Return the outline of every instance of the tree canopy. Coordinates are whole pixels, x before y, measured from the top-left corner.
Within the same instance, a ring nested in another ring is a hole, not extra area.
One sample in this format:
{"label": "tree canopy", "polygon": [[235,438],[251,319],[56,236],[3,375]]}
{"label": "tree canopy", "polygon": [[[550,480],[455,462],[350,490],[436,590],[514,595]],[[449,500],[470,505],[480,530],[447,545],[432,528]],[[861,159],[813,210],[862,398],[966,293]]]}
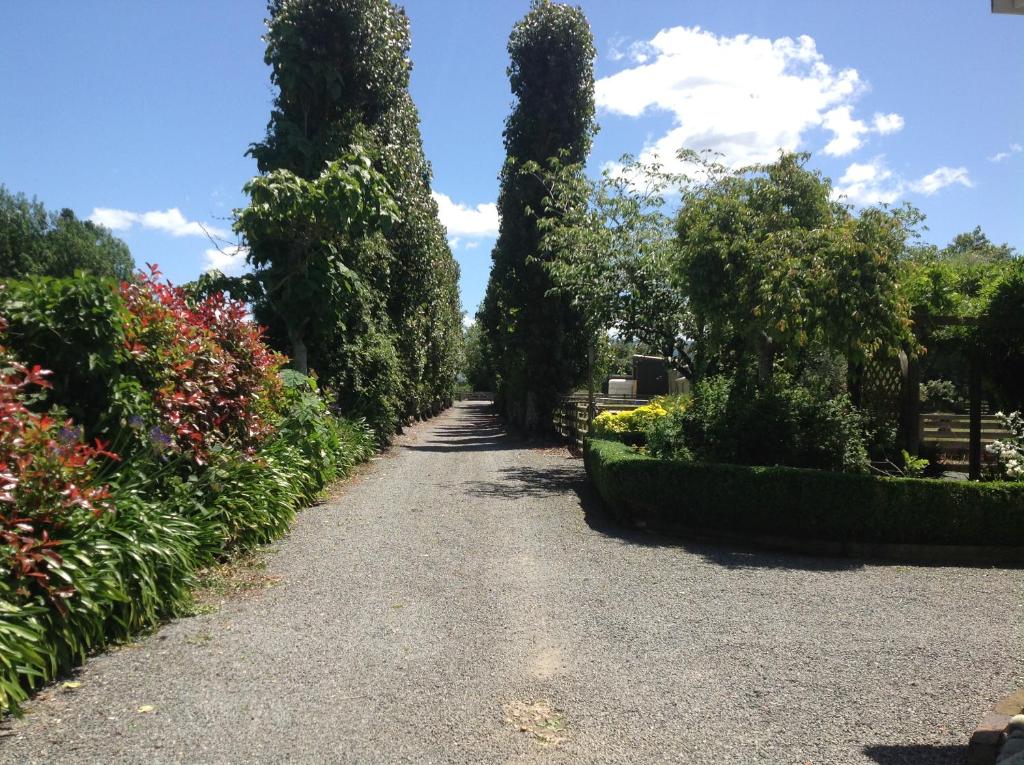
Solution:
{"label": "tree canopy", "polygon": [[79,270],[100,276],[128,279],[134,271],[134,262],[126,244],[104,227],[87,220],[80,220],[72,210],[65,208],[58,212],[48,212],[42,202],[19,194],[14,194],[0,185],[0,278],[17,278],[31,275],[69,277]]}
{"label": "tree canopy", "polygon": [[909,317],[898,293],[899,261],[918,216],[914,210],[867,208],[856,215],[846,206],[831,200],[831,182],[806,167],[808,154],[784,154],[774,163],[733,170],[710,162],[703,167],[704,180],[686,187],[676,224],[679,244],[678,274],[698,324],[708,327],[708,352],[719,352],[732,341],[740,357],[758,357],[761,384],[769,382],[777,353],[819,345],[857,362],[884,348],[900,349],[913,343]]}
{"label": "tree canopy", "polygon": [[243,234],[251,252],[250,259],[262,288],[265,302],[286,328],[294,367],[304,374],[308,372],[307,331],[309,324],[332,320],[338,311],[338,306],[353,289],[358,277],[341,259],[339,248],[368,230],[389,228],[399,216],[386,182],[359,147],[354,147],[353,152],[327,164],[319,178],[309,181],[283,168],[252,179],[244,188],[251,200],[249,207],[236,211],[236,230]]}

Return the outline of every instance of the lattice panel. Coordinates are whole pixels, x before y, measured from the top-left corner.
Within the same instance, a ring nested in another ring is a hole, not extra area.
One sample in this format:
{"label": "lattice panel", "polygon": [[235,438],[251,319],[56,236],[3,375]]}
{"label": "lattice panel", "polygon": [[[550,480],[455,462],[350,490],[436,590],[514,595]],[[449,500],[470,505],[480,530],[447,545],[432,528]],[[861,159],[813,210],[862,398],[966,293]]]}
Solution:
{"label": "lattice panel", "polygon": [[903,388],[903,377],[899,359],[888,356],[881,356],[873,359],[865,364],[861,386],[862,406],[877,421],[899,422],[900,417]]}

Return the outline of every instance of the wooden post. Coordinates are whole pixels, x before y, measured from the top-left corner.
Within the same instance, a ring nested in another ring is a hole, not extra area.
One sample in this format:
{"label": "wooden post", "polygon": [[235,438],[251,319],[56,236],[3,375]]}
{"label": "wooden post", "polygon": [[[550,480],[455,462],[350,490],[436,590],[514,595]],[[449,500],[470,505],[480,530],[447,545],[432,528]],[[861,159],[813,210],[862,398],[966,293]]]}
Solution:
{"label": "wooden post", "polygon": [[587,420],[588,430],[591,423],[596,416],[595,401],[594,378],[595,346],[596,340],[592,337],[588,345],[588,403]]}
{"label": "wooden post", "polygon": [[973,353],[969,357],[969,407],[970,429],[969,452],[969,479],[974,480],[980,480],[981,476],[981,368]]}
{"label": "wooden post", "polygon": [[901,427],[901,439],[903,446],[910,455],[917,456],[919,452],[920,442],[920,365],[916,356],[901,351],[900,358],[903,385],[902,394],[902,409],[900,421]]}
{"label": "wooden post", "polygon": [[847,376],[848,390],[852,403],[859,408],[862,406],[862,399],[863,381],[865,365],[863,361],[852,363],[848,361]]}

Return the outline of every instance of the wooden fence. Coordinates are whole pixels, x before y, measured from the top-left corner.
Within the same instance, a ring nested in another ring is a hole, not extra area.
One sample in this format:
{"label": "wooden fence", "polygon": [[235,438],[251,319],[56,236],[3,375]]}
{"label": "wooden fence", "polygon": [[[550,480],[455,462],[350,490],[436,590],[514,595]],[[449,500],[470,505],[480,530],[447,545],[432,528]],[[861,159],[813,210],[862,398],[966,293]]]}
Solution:
{"label": "wooden fence", "polygon": [[458,393],[459,401],[493,401],[495,395],[491,392],[483,392],[475,391],[471,392],[467,391],[462,391]]}
{"label": "wooden fence", "polygon": [[[588,429],[588,397],[586,393],[575,393],[562,399],[553,416],[554,429],[563,439],[581,448]],[[596,414],[606,411],[628,411],[649,403],[650,399],[634,399],[601,395],[595,397]]]}
{"label": "wooden fence", "polygon": [[[944,413],[921,414],[920,444],[923,450],[934,451],[943,462],[966,463],[970,447],[970,416]],[[989,456],[984,447],[994,441],[1006,438],[1009,434],[996,416],[981,416],[981,427],[982,460],[990,460]]]}

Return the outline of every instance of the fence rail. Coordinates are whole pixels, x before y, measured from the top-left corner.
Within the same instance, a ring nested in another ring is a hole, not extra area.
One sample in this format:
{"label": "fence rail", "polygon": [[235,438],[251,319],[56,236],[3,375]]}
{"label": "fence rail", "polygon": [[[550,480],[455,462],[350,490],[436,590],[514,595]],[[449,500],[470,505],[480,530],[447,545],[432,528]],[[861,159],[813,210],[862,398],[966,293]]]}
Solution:
{"label": "fence rail", "polygon": [[458,393],[459,401],[493,401],[495,395],[491,392],[483,392],[475,391],[471,392],[463,391]]}
{"label": "fence rail", "polygon": [[[565,440],[582,448],[584,438],[588,430],[588,395],[584,393],[575,393],[563,398],[554,412],[553,422],[556,432]],[[595,396],[595,415],[607,411],[628,411],[649,403],[651,399],[640,399],[605,395]]]}
{"label": "fence rail", "polygon": [[[923,448],[934,450],[943,457],[953,461],[961,461],[966,459],[970,448],[970,415],[962,415],[941,413],[921,414],[921,444]],[[982,459],[988,459],[988,454],[983,447],[995,441],[1005,438],[1011,434],[1001,423],[1000,419],[994,416],[981,416],[981,427]]]}

